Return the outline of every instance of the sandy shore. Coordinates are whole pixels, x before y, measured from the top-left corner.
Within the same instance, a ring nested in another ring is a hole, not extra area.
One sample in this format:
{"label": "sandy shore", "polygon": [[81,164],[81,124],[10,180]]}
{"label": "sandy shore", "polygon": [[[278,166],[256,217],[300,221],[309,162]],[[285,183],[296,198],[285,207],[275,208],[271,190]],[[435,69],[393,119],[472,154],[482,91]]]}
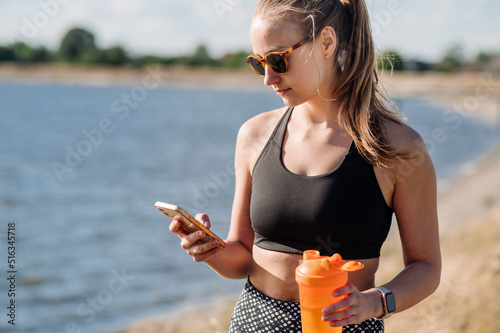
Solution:
{"label": "sandy shore", "polygon": [[[427,299],[410,309],[394,316],[386,321],[386,332],[455,332],[497,332],[500,325],[500,302],[496,299],[500,292],[500,150],[497,148],[476,165],[473,170],[456,181],[438,200],[438,209],[443,266],[441,283],[437,291]],[[396,229],[392,231],[383,249],[381,263],[377,277],[377,283],[383,283],[393,277],[403,266],[400,241]]]}
{"label": "sandy shore", "polygon": [[[473,167],[454,181],[440,196],[438,203],[443,259],[442,281],[438,291],[412,309],[396,315],[386,321],[386,332],[497,332],[500,325],[500,303],[497,298],[500,293],[500,147],[479,161],[473,161]],[[95,67],[89,68],[66,66],[33,66],[26,68],[0,64],[0,81],[19,81],[40,84],[46,83],[75,84],[103,86],[120,84],[129,85],[147,84],[146,78],[155,77],[159,86],[198,87],[221,89],[265,89],[260,78],[247,69],[235,71],[194,70],[153,67],[144,70]],[[405,74],[381,75],[381,80],[391,97],[410,97],[422,98],[442,106],[465,117],[477,117],[496,124],[500,124],[500,79],[486,74],[463,74],[449,75],[429,73],[425,74]],[[218,301],[208,310],[191,308],[157,318],[147,319],[130,326],[119,333],[227,332],[227,327],[236,296]],[[392,230],[382,250],[381,264],[377,277],[377,284],[383,283],[394,276],[403,266],[397,230]]]}
{"label": "sandy shore", "polygon": [[451,111],[459,113],[464,117],[476,117],[493,123],[500,124],[500,78],[488,73],[462,73],[458,74],[428,73],[417,74],[413,73],[394,73],[393,75],[387,74],[381,75],[380,80],[391,97],[412,97],[425,99]]}
{"label": "sandy shore", "polygon": [[44,64],[18,65],[11,63],[0,63],[0,81],[27,82],[38,84],[45,84],[50,83],[72,85],[99,86],[122,85],[150,85],[156,87],[169,87],[222,89],[245,90],[261,90],[265,89],[260,77],[256,75],[248,68],[232,70],[204,68],[196,69],[180,67],[165,67],[157,65],[148,66],[144,68],[97,66],[90,66],[63,64],[48,65]]}

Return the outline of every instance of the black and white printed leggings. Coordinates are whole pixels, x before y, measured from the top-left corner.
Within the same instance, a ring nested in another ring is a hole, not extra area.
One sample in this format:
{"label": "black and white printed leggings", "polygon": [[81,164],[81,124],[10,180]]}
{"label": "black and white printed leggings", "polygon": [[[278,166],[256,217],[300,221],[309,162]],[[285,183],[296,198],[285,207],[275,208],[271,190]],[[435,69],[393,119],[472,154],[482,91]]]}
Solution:
{"label": "black and white printed leggings", "polygon": [[[301,333],[300,303],[294,302],[281,301],[267,296],[255,288],[248,280],[243,290],[235,307],[231,320],[229,333],[264,333],[268,332],[279,333]],[[350,332],[384,333],[384,322],[375,319],[371,319],[358,324],[353,324],[343,327],[342,333]]]}

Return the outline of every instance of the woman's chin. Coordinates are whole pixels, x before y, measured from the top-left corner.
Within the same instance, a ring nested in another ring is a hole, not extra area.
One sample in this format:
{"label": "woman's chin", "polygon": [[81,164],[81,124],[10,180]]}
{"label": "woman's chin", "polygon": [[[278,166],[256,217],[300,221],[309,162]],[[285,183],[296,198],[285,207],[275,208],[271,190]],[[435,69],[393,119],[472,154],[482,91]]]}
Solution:
{"label": "woman's chin", "polygon": [[304,103],[305,102],[296,98],[294,98],[290,96],[283,96],[282,99],[285,105],[289,107],[295,107],[299,105]]}

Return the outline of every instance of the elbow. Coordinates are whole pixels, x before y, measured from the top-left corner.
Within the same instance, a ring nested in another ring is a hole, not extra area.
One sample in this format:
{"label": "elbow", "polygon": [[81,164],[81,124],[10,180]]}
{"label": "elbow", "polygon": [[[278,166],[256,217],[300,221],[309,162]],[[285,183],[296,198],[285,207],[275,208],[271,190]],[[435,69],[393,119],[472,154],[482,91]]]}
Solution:
{"label": "elbow", "polygon": [[419,267],[417,270],[419,271],[416,278],[420,281],[422,295],[423,299],[429,296],[435,292],[438,288],[440,284],[441,280],[441,274],[442,268],[441,259],[439,255],[438,257],[432,260],[421,260],[413,262],[410,266]]}
{"label": "elbow", "polygon": [[439,258],[439,260],[434,266],[434,272],[432,280],[431,289],[431,294],[435,292],[438,288],[440,284],[441,280],[442,269],[441,258]]}
{"label": "elbow", "polygon": [[211,268],[221,276],[228,279],[245,279],[249,276],[253,266],[253,262],[252,253],[238,241],[232,241],[227,248],[218,252],[208,260],[205,261]]}
{"label": "elbow", "polygon": [[219,273],[222,277],[229,279],[236,279],[234,280],[242,279],[246,279],[250,275],[253,265],[253,260],[249,260],[246,258],[242,258],[242,260],[236,262],[230,263]]}
{"label": "elbow", "polygon": [[441,258],[439,257],[433,262],[428,263],[428,270],[427,274],[428,278],[427,290],[429,295],[433,294],[438,288],[440,284],[441,280],[442,266],[441,262]]}
{"label": "elbow", "polygon": [[223,277],[229,279],[237,280],[242,279],[246,279],[250,275],[251,269],[252,268],[242,267],[238,267],[240,268],[232,269],[228,269],[227,271],[217,272]]}

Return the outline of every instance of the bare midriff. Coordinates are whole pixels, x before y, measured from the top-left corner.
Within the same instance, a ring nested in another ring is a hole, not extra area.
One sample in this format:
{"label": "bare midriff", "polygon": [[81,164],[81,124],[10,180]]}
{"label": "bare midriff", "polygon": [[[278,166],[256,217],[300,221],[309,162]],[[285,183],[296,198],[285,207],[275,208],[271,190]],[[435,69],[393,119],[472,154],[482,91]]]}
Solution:
{"label": "bare midriff", "polygon": [[[295,270],[302,260],[302,255],[272,251],[253,246],[253,258],[254,262],[252,270],[249,277],[251,282],[259,291],[272,298],[280,300],[298,302],[299,298],[298,286],[295,280]],[[359,271],[349,273],[349,277],[348,282],[354,285],[361,291],[374,287],[374,278],[379,262],[378,258],[360,260],[352,259],[364,263],[364,268]]]}

